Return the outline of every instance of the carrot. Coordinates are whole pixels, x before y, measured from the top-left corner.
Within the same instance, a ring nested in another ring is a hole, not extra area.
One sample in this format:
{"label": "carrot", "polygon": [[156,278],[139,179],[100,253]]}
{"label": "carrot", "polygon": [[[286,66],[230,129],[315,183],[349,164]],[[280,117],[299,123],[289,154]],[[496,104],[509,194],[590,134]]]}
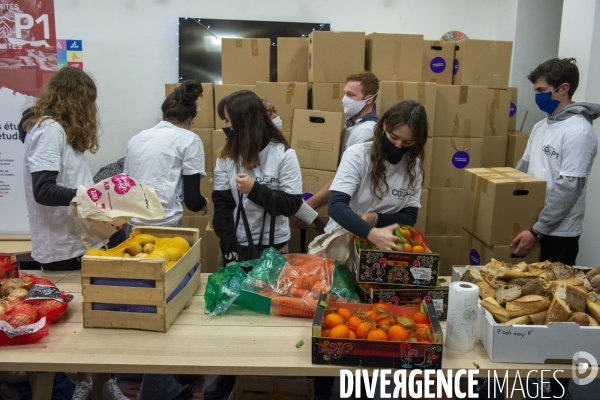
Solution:
{"label": "carrot", "polygon": [[316,300],[308,300],[292,297],[283,296],[273,297],[271,304],[271,314],[276,315],[295,317],[313,318],[316,310],[317,302]]}
{"label": "carrot", "polygon": [[303,298],[309,295],[310,292],[307,290],[301,288],[293,287],[292,287],[289,292],[289,294],[295,297],[299,298]]}

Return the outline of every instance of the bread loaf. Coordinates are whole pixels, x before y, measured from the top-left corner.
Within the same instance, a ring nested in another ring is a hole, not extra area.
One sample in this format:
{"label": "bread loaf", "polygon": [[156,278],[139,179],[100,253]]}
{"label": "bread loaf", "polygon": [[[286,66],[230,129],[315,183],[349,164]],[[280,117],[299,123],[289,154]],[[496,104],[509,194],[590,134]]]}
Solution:
{"label": "bread loaf", "polygon": [[526,272],[528,269],[528,264],[524,262],[521,262],[513,266],[509,269],[523,272]]}
{"label": "bread loaf", "polygon": [[599,323],[600,323],[600,305],[594,302],[592,302],[588,300],[586,300],[586,310],[587,314],[591,316],[593,318]]}
{"label": "bread loaf", "polygon": [[477,284],[477,283],[482,281],[484,279],[483,278],[480,272],[476,267],[472,266],[470,266],[465,273],[461,276],[461,281],[474,283]]}
{"label": "bread loaf", "polygon": [[575,270],[571,267],[559,262],[556,262],[552,263],[552,271],[553,271],[555,275],[557,280],[567,279],[572,277],[574,274]]}
{"label": "bread loaf", "polygon": [[[595,277],[600,276],[600,266],[599,266],[592,269],[586,274],[586,278],[591,282],[593,281]],[[593,286],[596,287],[598,286]],[[600,283],[599,284],[600,286]]]}
{"label": "bread loaf", "polygon": [[496,295],[495,297],[499,304],[504,304],[507,302],[515,300],[521,296],[521,288],[517,285],[505,285],[496,290]]}
{"label": "bread loaf", "polygon": [[600,324],[592,317],[588,314],[585,314],[588,316],[589,320],[589,326],[600,326]]}
{"label": "bread loaf", "polygon": [[511,279],[506,282],[509,284],[515,284],[522,287],[531,281],[537,278],[535,277],[526,277],[524,278],[517,278]]}
{"label": "bread loaf", "polygon": [[552,301],[549,307],[546,319],[545,324],[552,322],[566,322],[570,317],[572,312],[567,303],[562,299],[556,296],[554,296]]}
{"label": "bread loaf", "polygon": [[553,295],[565,301],[571,311],[585,312],[586,308],[587,293],[583,290],[565,283],[561,283],[556,289]]}
{"label": "bread loaf", "polygon": [[526,296],[529,295],[537,295],[541,296],[545,295],[547,291],[544,287],[542,278],[537,277],[525,285],[521,287],[522,295]]}
{"label": "bread loaf", "polygon": [[503,323],[503,324],[507,326],[520,325],[527,325],[531,324],[531,320],[529,316],[528,315],[524,315],[524,316],[517,317],[509,320]]}
{"label": "bread loaf", "polygon": [[505,310],[493,297],[487,297],[481,300],[480,304],[493,315],[496,320],[502,323],[507,321],[513,318],[523,315],[519,313],[510,313]]}
{"label": "bread loaf", "polygon": [[537,313],[531,314],[528,315],[533,325],[544,325],[545,323],[548,310],[547,309]]}
{"label": "bread loaf", "polygon": [[567,322],[574,322],[581,326],[589,326],[590,324],[590,318],[586,313],[580,312],[573,312]]}
{"label": "bread loaf", "polygon": [[528,296],[523,296],[513,301],[506,303],[506,308],[507,312],[515,312],[522,313],[519,315],[529,314],[533,314],[548,308],[550,301],[547,297],[543,296],[535,295],[526,295]]}
{"label": "bread loaf", "polygon": [[593,288],[596,288],[600,287],[600,275],[596,275],[595,277],[591,279],[590,283]]}
{"label": "bread loaf", "polygon": [[496,297],[496,289],[484,280],[481,281],[476,284],[479,288],[479,293],[480,297],[485,299],[487,297]]}

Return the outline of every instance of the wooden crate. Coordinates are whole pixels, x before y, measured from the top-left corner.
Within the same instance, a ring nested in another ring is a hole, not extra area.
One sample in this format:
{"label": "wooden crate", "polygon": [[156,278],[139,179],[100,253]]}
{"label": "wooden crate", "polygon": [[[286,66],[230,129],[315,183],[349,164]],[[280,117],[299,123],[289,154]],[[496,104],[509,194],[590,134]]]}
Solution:
{"label": "wooden crate", "polygon": [[313,400],[314,384],[312,379],[298,379],[277,377],[255,376],[238,376],[236,380],[235,386],[228,400]]}
{"label": "wooden crate", "polygon": [[[195,265],[200,263],[200,241],[198,228],[133,227],[133,232],[149,234],[159,237],[182,237],[190,243],[191,249],[166,272],[166,261],[158,259],[83,256],[81,270],[84,320],[84,327],[93,328],[127,328],[167,332],[177,316],[189,301],[200,285],[201,269],[200,265],[186,285],[172,300],[167,303],[169,297]],[[108,278],[146,280],[155,281],[155,288],[96,285],[91,284],[91,278]],[[156,313],[151,313],[93,310],[92,303],[99,303],[156,306]]]}

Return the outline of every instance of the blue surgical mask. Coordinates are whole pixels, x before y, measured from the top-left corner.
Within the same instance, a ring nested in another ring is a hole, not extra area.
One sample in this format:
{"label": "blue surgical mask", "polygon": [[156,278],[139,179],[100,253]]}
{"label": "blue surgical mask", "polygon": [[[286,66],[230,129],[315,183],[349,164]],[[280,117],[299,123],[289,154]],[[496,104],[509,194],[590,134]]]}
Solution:
{"label": "blue surgical mask", "polygon": [[538,93],[535,94],[535,101],[539,108],[543,111],[550,115],[554,112],[559,105],[561,100],[556,100],[552,99],[552,93],[553,93],[560,88],[558,86],[554,91],[550,92]]}

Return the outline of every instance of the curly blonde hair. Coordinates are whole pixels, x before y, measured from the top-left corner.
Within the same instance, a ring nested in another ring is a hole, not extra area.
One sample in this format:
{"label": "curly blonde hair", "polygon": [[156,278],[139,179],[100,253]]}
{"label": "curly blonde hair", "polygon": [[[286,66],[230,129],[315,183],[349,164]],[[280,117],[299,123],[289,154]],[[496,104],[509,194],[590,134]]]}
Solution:
{"label": "curly blonde hair", "polygon": [[24,124],[24,129],[28,132],[37,124],[49,119],[59,122],[65,131],[67,143],[80,153],[88,150],[95,154],[99,147],[98,138],[99,123],[97,118],[98,112],[96,103],[97,91],[94,81],[83,70],[73,67],[63,67],[50,80],[36,102],[31,108],[31,116]]}

